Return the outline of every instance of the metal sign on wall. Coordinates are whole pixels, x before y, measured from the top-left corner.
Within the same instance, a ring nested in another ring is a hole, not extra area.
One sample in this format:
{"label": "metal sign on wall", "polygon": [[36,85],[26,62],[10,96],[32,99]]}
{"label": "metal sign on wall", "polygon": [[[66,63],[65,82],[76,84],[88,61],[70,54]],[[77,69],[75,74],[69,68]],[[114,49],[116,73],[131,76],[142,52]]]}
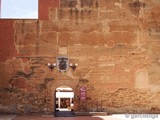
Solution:
{"label": "metal sign on wall", "polygon": [[68,70],[69,66],[69,61],[68,57],[64,56],[58,56],[57,59],[57,67],[60,72],[66,72]]}

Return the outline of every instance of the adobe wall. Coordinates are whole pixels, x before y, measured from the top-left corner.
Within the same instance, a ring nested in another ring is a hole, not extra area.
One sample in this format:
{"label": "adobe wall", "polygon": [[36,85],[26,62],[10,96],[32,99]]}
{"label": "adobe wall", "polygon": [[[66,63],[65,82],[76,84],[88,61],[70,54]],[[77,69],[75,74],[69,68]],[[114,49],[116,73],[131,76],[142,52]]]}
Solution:
{"label": "adobe wall", "polygon": [[[0,30],[0,109],[0,113],[43,113],[50,114],[54,112],[54,92],[56,88],[62,85],[66,85],[72,87],[75,93],[75,111],[106,111],[110,113],[160,113],[160,108],[159,104],[160,100],[160,79],[159,75],[160,69],[160,11],[160,0],[73,0],[69,1],[65,0],[39,0],[39,20],[0,20],[0,27],[4,28]],[[52,72],[47,66],[48,61],[54,63],[58,55],[67,55],[71,62],[80,64],[75,71],[69,70],[65,73],[61,73],[55,68]],[[87,100],[85,104],[79,101],[79,90],[81,86],[87,86]]]}

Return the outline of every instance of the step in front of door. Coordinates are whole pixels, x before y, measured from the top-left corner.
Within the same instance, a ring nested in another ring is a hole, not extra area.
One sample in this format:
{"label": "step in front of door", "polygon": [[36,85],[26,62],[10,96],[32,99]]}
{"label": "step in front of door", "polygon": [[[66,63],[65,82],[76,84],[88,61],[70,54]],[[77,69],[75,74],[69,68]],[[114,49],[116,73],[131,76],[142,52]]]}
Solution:
{"label": "step in front of door", "polygon": [[54,114],[55,117],[75,117],[75,113],[72,111],[56,111]]}

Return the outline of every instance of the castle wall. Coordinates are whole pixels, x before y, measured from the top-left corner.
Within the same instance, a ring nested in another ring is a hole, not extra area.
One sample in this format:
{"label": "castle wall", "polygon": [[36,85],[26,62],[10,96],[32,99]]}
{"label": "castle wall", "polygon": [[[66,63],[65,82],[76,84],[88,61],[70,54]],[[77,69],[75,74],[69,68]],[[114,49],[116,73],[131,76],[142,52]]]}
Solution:
{"label": "castle wall", "polygon": [[[39,0],[39,20],[0,20],[0,78],[0,112],[7,113],[53,113],[55,100],[54,96],[55,89],[62,85],[67,85],[74,89],[75,95],[75,111],[106,111],[110,113],[160,113],[160,108],[159,104],[160,100],[160,79],[159,75],[160,69],[160,43],[160,23],[159,0],[73,0],[69,1],[65,0]],[[49,62],[54,63],[58,55],[64,55],[68,57],[70,62],[79,64],[75,71],[70,68],[64,73],[59,72],[57,68],[52,71],[48,68],[47,63]],[[80,89],[81,85],[87,87],[87,100],[85,103],[80,101]]]}

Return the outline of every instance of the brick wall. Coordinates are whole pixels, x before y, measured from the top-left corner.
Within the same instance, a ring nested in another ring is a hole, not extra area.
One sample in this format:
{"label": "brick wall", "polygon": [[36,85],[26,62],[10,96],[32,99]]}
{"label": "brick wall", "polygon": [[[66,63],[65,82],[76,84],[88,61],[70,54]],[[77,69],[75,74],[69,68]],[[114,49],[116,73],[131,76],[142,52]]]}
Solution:
{"label": "brick wall", "polygon": [[[30,113],[34,112],[51,113],[54,111],[54,93],[56,88],[62,85],[64,85],[72,87],[75,93],[75,111],[107,111],[110,113],[159,113],[160,108],[159,103],[160,99],[159,94],[160,88],[159,76],[160,68],[160,58],[159,54],[160,50],[159,41],[160,36],[159,19],[160,14],[159,9],[160,2],[157,0],[136,1],[132,0],[76,0],[72,1],[63,0],[59,1],[55,0],[39,0],[39,20],[14,20],[10,22],[8,29],[1,29],[0,33],[1,41],[1,50],[0,73],[1,77],[0,92],[1,96],[0,103],[0,112],[17,113]],[[69,69],[66,73],[61,73],[55,68],[52,72],[47,66],[47,62],[56,62],[56,57],[62,54],[68,56],[70,61],[74,63],[76,62],[80,65],[75,70]],[[79,99],[79,90],[81,86],[87,87],[87,101],[82,103]],[[5,19],[0,25],[4,26]],[[5,50],[10,51],[7,56]],[[9,35],[5,35],[9,32]],[[5,47],[9,44],[9,47]]]}

